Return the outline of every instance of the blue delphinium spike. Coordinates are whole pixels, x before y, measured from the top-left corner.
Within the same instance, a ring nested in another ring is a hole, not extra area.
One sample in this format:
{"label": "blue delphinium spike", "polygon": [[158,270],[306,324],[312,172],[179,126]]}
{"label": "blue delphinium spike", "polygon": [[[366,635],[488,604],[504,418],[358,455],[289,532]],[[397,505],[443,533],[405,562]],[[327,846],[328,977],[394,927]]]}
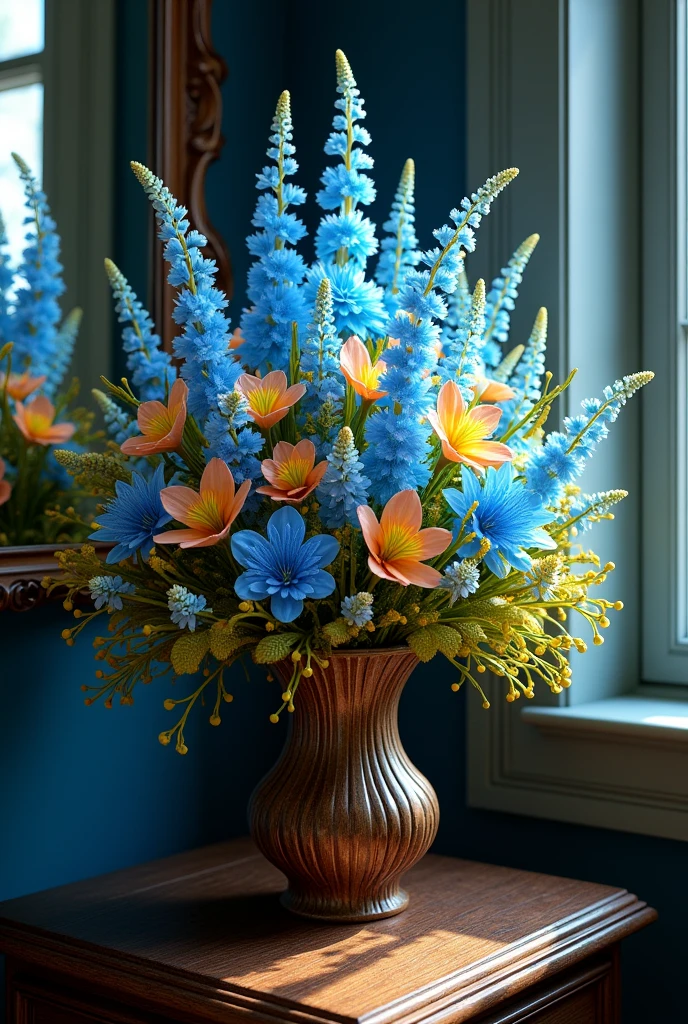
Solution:
{"label": "blue delphinium spike", "polygon": [[544,444],[534,449],[525,464],[524,473],[527,488],[541,496],[544,505],[554,505],[563,494],[566,486],[582,475],[586,460],[592,457],[599,443],[609,435],[608,426],[616,420],[622,407],[631,396],[655,376],[652,372],[644,371],[627,376],[604,389],[602,400],[596,398],[586,399],[581,403],[582,414],[565,418],[562,431],[549,433]]}
{"label": "blue delphinium spike", "polygon": [[131,375],[131,381],[141,401],[157,400],[162,402],[177,376],[170,355],[162,349],[159,336],[155,334],[152,320],[122,273],[111,260],[105,259],[105,268],[112,290],[119,322],[125,325],[122,330],[123,347],[127,355],[127,367]]}
{"label": "blue delphinium spike", "polygon": [[27,164],[16,154],[12,154],[23,182],[27,208],[31,214],[24,219],[29,228],[26,235],[27,244],[16,276],[24,281],[17,289],[12,320],[13,361],[17,370],[30,369],[36,375],[51,375],[55,361],[57,330],[60,314],[58,299],[65,289],[61,274],[62,266],[59,261],[60,240],[44,194],[40,189]]}
{"label": "blue delphinium spike", "polygon": [[474,231],[489,211],[493,200],[517,176],[517,169],[510,168],[489,179],[477,192],[463,199],[459,208],[450,212],[453,227],[446,225],[432,232],[440,245],[420,257],[428,270],[408,270],[404,287],[399,296],[399,312],[388,320],[386,334],[399,340],[399,345],[385,349],[384,357],[387,367],[383,384],[393,406],[371,417],[366,426],[367,449],[363,457],[364,466],[371,479],[371,494],[377,501],[384,502],[400,489],[424,487],[429,475],[426,462],[431,431],[424,417],[432,403],[431,377],[437,366],[441,333],[439,324],[446,319],[449,310],[441,293],[450,294],[457,288],[465,253],[475,249]]}
{"label": "blue delphinium spike", "polygon": [[14,277],[7,248],[8,242],[4,221],[0,213],[0,346],[10,340],[9,295],[13,282]]}
{"label": "blue delphinium spike", "polygon": [[[517,423],[530,411],[541,396],[541,384],[545,369],[545,357],[547,338],[548,317],[546,308],[541,307],[536,317],[529,339],[515,368],[508,378],[509,385],[516,393],[517,397],[501,404],[503,410],[501,422],[504,432],[513,424]],[[510,440],[510,444],[515,448],[529,447],[518,431]],[[503,373],[499,379],[505,378]]]}
{"label": "blue delphinium spike", "polygon": [[518,294],[518,287],[522,280],[525,269],[539,241],[539,234],[532,234],[519,246],[499,275],[494,279],[487,295],[485,316],[486,320],[484,360],[488,366],[496,367],[502,359],[504,343],[508,340],[511,316]]}
{"label": "blue delphinium spike", "polygon": [[[209,445],[208,458],[219,457],[231,467],[234,480],[238,484],[247,479],[255,480],[260,474],[260,463],[257,457],[265,442],[261,434],[250,426],[251,420],[247,413],[247,403],[239,391],[235,390],[218,396],[218,411],[211,412],[204,427],[204,432]],[[255,492],[249,496],[246,508],[250,509],[252,501],[255,497]]]}
{"label": "blue delphinium spike", "polygon": [[442,344],[444,357],[438,364],[438,374],[442,381],[453,380],[460,388],[465,401],[470,402],[473,396],[472,389],[485,372],[483,353],[485,341],[485,282],[480,278],[476,284],[469,308],[460,325],[450,336],[443,334]]}
{"label": "blue delphinium spike", "polygon": [[241,326],[245,341],[241,353],[242,362],[249,367],[278,368],[288,363],[291,346],[292,323],[296,322],[304,330],[309,316],[306,300],[300,287],[305,275],[305,263],[293,246],[307,233],[303,223],[288,208],[303,204],[307,195],[302,188],[286,182],[299,168],[294,156],[293,133],[289,91],[284,91],[279,98],[271,128],[270,145],[266,154],[274,162],[257,175],[257,188],[261,191],[252,223],[258,230],[247,239],[249,251],[256,259],[248,274],[248,295],[252,307],[242,315]]}
{"label": "blue delphinium spike", "polygon": [[82,310],[76,307],[65,318],[57,334],[55,346],[55,358],[52,372],[42,389],[48,397],[52,397],[57,389],[63,381],[71,363],[82,317]]}
{"label": "blue delphinium spike", "polygon": [[385,305],[391,316],[398,310],[399,294],[404,284],[407,271],[415,267],[419,259],[418,242],[415,232],[415,210],[414,201],[415,167],[413,159],[408,159],[404,166],[389,218],[382,226],[386,234],[381,243],[381,253],[376,270],[376,280],[385,290]]}
{"label": "blue delphinium spike", "polygon": [[164,255],[170,266],[168,282],[179,290],[173,316],[176,323],[183,327],[182,334],[174,340],[174,355],[182,361],[181,374],[189,388],[188,410],[202,425],[209,412],[217,407],[217,396],[232,390],[242,370],[238,362],[228,358],[229,340],[229,324],[223,312],[228,303],[226,296],[213,285],[217,267],[215,261],[204,258],[200,249],[207,244],[206,238],[197,231],[189,231],[186,209],[178,203],[160,179],[140,163],[132,162],[132,169],[150,200],[155,211],[159,229],[158,236],[165,242]]}
{"label": "blue delphinium spike", "polygon": [[329,136],[325,146],[325,153],[341,158],[337,164],[326,168],[321,178],[323,186],[315,198],[325,211],[334,210],[339,212],[322,218],[316,237],[316,251],[319,261],[309,272],[306,298],[313,304],[320,281],[326,276],[330,278],[336,331],[367,337],[383,335],[386,317],[381,288],[365,278],[366,261],[378,248],[374,225],[357,207],[370,205],[376,196],[373,180],[363,172],[373,166],[372,158],[360,147],[370,144],[370,135],[358,122],[366,116],[363,103],[348,61],[340,49],[336,54],[337,88],[336,113],[333,120],[334,131]]}
{"label": "blue delphinium spike", "polygon": [[114,400],[111,396],[98,389],[92,389],[92,394],[103,415],[107,431],[120,446],[126,439],[139,433],[138,426],[136,419],[132,419]]}
{"label": "blue delphinium spike", "polygon": [[317,491],[318,500],[321,504],[320,515],[325,526],[330,529],[340,528],[347,523],[358,525],[356,510],[359,504],[368,505],[368,491],[371,481],[361,473],[363,467],[354,443],[353,433],[349,427],[342,427],[331,453],[327,458],[329,464],[322,481]]}
{"label": "blue delphinium spike", "polygon": [[301,351],[301,373],[308,381],[308,389],[300,404],[300,412],[305,424],[305,429],[315,443],[318,455],[329,453],[329,447],[323,451],[322,445],[333,440],[335,428],[332,422],[334,412],[344,395],[344,386],[339,366],[339,357],[341,341],[335,332],[331,288],[329,278],[323,278],[318,288],[313,315],[313,322],[309,324],[307,332]]}

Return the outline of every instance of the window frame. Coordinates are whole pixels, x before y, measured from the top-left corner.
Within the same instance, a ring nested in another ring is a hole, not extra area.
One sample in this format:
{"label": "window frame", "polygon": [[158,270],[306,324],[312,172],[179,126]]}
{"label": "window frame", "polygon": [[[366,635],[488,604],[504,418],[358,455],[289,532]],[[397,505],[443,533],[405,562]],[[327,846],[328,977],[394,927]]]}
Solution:
{"label": "window frame", "polygon": [[[515,246],[533,230],[543,236],[522,284],[518,307],[530,317],[541,303],[550,308],[550,367],[559,378],[570,365],[581,368],[568,397],[568,408],[620,375],[645,367],[656,371],[657,379],[631,402],[588,468],[583,484],[587,491],[623,486],[630,492],[613,524],[596,527],[591,544],[619,567],[610,578],[609,597],[623,597],[626,607],[605,636],[605,646],[573,659],[574,685],[559,697],[541,693],[523,709],[495,698],[489,711],[468,700],[468,800],[471,806],[688,840],[688,687],[647,684],[647,637],[667,613],[656,597],[673,555],[664,552],[647,571],[661,538],[669,537],[670,502],[661,496],[682,452],[657,449],[657,436],[666,438],[677,376],[669,371],[676,332],[676,207],[670,196],[677,169],[671,158],[673,109],[667,95],[675,68],[669,59],[677,0],[523,0],[468,0],[468,169],[471,188],[502,166],[520,165],[522,175],[499,200],[480,232],[477,269],[493,276]],[[514,318],[514,343],[526,328]],[[644,633],[645,665],[639,640]],[[641,559],[641,534],[647,558]]]}

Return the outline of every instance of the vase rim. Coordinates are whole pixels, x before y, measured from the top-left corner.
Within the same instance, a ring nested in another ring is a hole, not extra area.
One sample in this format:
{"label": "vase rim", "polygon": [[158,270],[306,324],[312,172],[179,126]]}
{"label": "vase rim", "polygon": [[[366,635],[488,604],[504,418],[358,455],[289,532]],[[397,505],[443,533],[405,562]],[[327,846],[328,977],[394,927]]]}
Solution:
{"label": "vase rim", "polygon": [[333,650],[328,659],[339,656],[354,657],[358,657],[376,655],[388,655],[404,653],[414,655],[413,650],[406,645],[398,645],[394,646],[362,649],[358,648],[338,648]]}

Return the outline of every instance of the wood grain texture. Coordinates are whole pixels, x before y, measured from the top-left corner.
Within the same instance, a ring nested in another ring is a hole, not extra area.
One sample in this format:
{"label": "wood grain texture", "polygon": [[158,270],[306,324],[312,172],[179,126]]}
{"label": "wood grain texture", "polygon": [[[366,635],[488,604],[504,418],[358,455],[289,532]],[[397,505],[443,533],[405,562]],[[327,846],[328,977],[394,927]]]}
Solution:
{"label": "wood grain texture", "polygon": [[[355,922],[391,916],[405,910],[409,896],[400,886],[400,877],[426,853],[435,838],[439,822],[439,804],[429,781],[412,765],[403,748],[398,729],[398,704],[404,685],[419,661],[409,649],[381,650],[333,653],[325,670],[313,662],[314,676],[301,680],[286,744],[276,765],[255,790],[249,806],[251,833],[262,853],[286,875],[290,884],[281,899],[284,906],[296,913],[313,918]],[[286,690],[294,668],[291,659],[274,666]]]}
{"label": "wood grain texture", "polygon": [[[73,544],[46,544],[42,545],[0,547],[0,612],[7,611],[23,612],[43,604],[47,601],[62,600],[67,592],[62,588],[58,588],[49,595],[41,585],[41,581],[46,575],[55,576],[59,575],[59,567],[55,557],[56,552],[78,546]],[[95,544],[96,552],[103,558],[111,548],[111,544]]]}
{"label": "wood grain texture", "polygon": [[405,881],[412,900],[404,915],[362,925],[320,924],[291,916],[278,904],[285,878],[245,839],[0,904],[0,950],[34,971],[48,971],[82,992],[93,990],[154,1013],[173,1008],[172,1020],[238,1022],[243,1019],[300,1024],[336,1021],[345,1024],[366,1020],[366,1024],[470,1021],[598,955],[654,919],[656,913],[623,889],[429,855],[410,871]]}
{"label": "wood grain texture", "polygon": [[[208,166],[219,158],[223,145],[221,84],[227,76],[226,62],[213,50],[211,35],[211,18],[212,0],[150,0],[151,27],[150,87],[151,99],[151,169],[162,179],[178,201],[189,209],[191,226],[206,236],[205,256],[216,260],[218,269],[215,284],[231,298],[233,287],[231,261],[226,245],[209,219],[205,198],[205,179]],[[161,243],[155,237],[152,267],[153,285],[153,316],[165,348],[170,352],[176,329],[173,321],[174,291],[167,283]]]}

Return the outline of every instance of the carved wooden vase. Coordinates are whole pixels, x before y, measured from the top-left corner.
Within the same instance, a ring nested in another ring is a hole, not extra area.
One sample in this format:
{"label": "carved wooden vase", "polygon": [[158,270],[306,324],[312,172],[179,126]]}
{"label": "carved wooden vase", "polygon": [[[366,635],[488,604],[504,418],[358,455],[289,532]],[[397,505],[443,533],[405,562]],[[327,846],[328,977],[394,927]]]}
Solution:
{"label": "carved wooden vase", "polygon": [[[333,653],[326,670],[313,665],[314,675],[300,682],[287,740],[279,761],[253,792],[249,808],[251,832],[262,853],[287,876],[289,886],[280,899],[285,907],[302,916],[343,922],[362,921],[396,915],[406,908],[409,898],[400,885],[401,876],[426,853],[436,835],[439,818],[438,800],[431,785],[409,760],[400,741],[397,712],[401,691],[418,661],[412,652],[402,648],[362,652]],[[294,663],[286,661],[274,667],[287,686]]]}

